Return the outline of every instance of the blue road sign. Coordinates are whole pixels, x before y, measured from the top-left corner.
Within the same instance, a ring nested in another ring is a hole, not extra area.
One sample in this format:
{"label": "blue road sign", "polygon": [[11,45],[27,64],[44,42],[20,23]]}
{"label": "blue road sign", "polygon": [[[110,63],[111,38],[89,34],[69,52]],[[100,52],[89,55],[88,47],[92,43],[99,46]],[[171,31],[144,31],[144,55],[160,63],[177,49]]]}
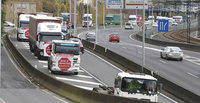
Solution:
{"label": "blue road sign", "polygon": [[167,20],[161,19],[163,20],[158,20],[158,32],[168,32],[169,30],[169,20]]}

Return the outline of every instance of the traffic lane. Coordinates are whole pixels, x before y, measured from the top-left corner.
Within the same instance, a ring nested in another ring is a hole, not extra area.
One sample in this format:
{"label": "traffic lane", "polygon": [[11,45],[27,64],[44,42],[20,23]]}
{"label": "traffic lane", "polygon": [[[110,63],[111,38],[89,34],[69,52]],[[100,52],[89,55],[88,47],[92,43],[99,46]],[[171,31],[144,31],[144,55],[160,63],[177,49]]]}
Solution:
{"label": "traffic lane", "polygon": [[[186,60],[184,60],[181,62],[178,61],[161,59],[160,57],[160,53],[159,52],[155,52],[147,49],[146,51],[145,58],[145,67],[147,67],[149,68],[158,74],[159,74],[172,81],[179,84],[183,87],[194,92],[194,93],[199,94],[200,88],[200,82],[198,82],[200,79],[199,80],[200,73],[199,66],[197,65],[195,65],[190,62]],[[110,49],[123,56],[130,60],[131,60],[141,65],[142,57],[142,48],[133,47],[124,45],[120,45],[120,43],[106,43],[114,46],[110,46],[104,45],[105,46],[106,46]],[[102,43],[101,45],[103,45]],[[119,49],[120,48],[122,49]]]}
{"label": "traffic lane", "polygon": [[65,102],[66,103],[70,103],[69,101],[62,99],[58,97],[57,96],[47,92],[43,92],[45,91],[41,89],[32,84],[20,71],[18,67],[12,59],[11,57],[5,48],[3,46],[2,51],[2,56],[1,61],[2,59],[1,72],[1,79],[0,91],[0,95],[1,101],[3,101],[6,103],[61,103]]}
{"label": "traffic lane", "polygon": [[[72,84],[72,85],[84,88],[91,90],[92,90],[93,87],[99,87],[97,86],[101,84],[100,82],[95,79],[81,68],[80,72],[79,70],[79,75],[63,74],[51,74],[49,73],[47,60],[38,60],[36,56],[34,56],[34,54],[30,52],[29,47],[29,46],[28,42],[18,42],[15,37],[11,37],[11,40],[16,47],[19,51],[26,59],[31,65],[42,72],[43,72],[50,75],[51,76],[57,79],[66,83]],[[82,58],[81,62],[85,60],[88,60],[86,59],[90,57],[83,58],[84,55],[88,53],[86,52],[80,57]]]}

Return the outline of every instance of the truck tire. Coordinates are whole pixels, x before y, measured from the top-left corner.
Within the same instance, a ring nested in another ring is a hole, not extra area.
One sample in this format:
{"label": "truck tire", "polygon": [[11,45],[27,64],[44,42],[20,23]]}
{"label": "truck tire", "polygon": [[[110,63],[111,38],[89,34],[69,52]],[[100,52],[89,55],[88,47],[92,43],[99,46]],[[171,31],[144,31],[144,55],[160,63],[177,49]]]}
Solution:
{"label": "truck tire", "polygon": [[21,41],[20,37],[19,39],[19,34],[17,32],[17,41]]}
{"label": "truck tire", "polygon": [[30,42],[29,43],[29,47],[31,52],[33,53],[34,51],[32,46]]}
{"label": "truck tire", "polygon": [[74,72],[74,75],[78,75],[78,72]]}

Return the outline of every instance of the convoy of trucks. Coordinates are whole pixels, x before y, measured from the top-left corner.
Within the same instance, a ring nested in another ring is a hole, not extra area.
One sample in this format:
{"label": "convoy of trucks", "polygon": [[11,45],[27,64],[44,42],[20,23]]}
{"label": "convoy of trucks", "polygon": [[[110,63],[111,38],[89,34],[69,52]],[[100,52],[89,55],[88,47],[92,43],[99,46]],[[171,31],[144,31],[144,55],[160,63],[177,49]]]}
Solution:
{"label": "convoy of trucks", "polygon": [[121,15],[113,14],[108,14],[107,16],[106,14],[105,21],[105,25],[120,25],[121,23]]}
{"label": "convoy of trucks", "polygon": [[91,27],[93,26],[93,23],[92,14],[84,14],[82,18],[82,27],[88,27],[86,26]]}
{"label": "convoy of trucks", "polygon": [[[36,15],[24,14],[19,16],[19,27],[25,29],[23,28],[29,27],[29,31],[27,39],[28,39],[31,52],[40,59],[47,57],[48,59],[48,69],[50,73],[62,72],[65,73],[72,73],[77,76],[80,66],[81,59],[80,55],[84,53],[84,49],[82,44],[80,40],[76,38],[72,38],[65,40],[64,34],[62,30],[63,21],[69,22],[66,15],[61,18],[59,17],[51,17],[44,15]],[[93,88],[93,91],[96,92],[105,93],[128,98],[135,98],[139,99],[148,100],[152,102],[158,102],[157,87],[157,79],[152,76],[144,74],[138,73],[140,74],[124,72],[117,73],[114,83],[114,87],[99,86],[99,88]],[[106,25],[116,25],[120,24],[121,19],[121,15],[106,15]],[[83,19],[82,27],[89,26],[93,26],[92,19],[92,14],[84,14]],[[131,18],[136,16],[129,16],[130,24],[137,18],[131,19]],[[17,35],[21,35],[20,29]],[[24,36],[27,36],[26,32]]]}

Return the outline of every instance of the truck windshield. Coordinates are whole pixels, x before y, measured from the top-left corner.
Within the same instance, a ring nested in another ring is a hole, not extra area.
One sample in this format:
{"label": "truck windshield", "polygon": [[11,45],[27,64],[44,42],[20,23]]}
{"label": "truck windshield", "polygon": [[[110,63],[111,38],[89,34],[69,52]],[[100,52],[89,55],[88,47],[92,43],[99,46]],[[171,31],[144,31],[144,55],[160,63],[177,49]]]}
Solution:
{"label": "truck windshield", "polygon": [[41,43],[42,42],[56,40],[62,40],[62,36],[60,35],[41,35],[40,38]]}
{"label": "truck windshield", "polygon": [[143,79],[131,78],[125,77],[122,79],[121,90],[124,92],[135,93],[139,93],[144,94],[153,95],[157,94],[157,85],[155,80],[151,80]]}
{"label": "truck windshield", "polygon": [[85,21],[90,20],[92,20],[91,17],[83,17],[84,22]]}
{"label": "truck windshield", "polygon": [[74,46],[66,44],[67,45],[63,44],[65,45],[60,44],[56,44],[55,47],[55,51],[53,52],[58,53],[70,54],[79,55],[80,52],[79,47],[78,45],[74,45]]}
{"label": "truck windshield", "polygon": [[106,17],[106,20],[112,20],[114,18],[110,17]]}
{"label": "truck windshield", "polygon": [[29,28],[29,22],[27,21],[20,21],[20,27],[27,28]]}
{"label": "truck windshield", "polygon": [[136,21],[136,18],[129,18],[129,20]]}

